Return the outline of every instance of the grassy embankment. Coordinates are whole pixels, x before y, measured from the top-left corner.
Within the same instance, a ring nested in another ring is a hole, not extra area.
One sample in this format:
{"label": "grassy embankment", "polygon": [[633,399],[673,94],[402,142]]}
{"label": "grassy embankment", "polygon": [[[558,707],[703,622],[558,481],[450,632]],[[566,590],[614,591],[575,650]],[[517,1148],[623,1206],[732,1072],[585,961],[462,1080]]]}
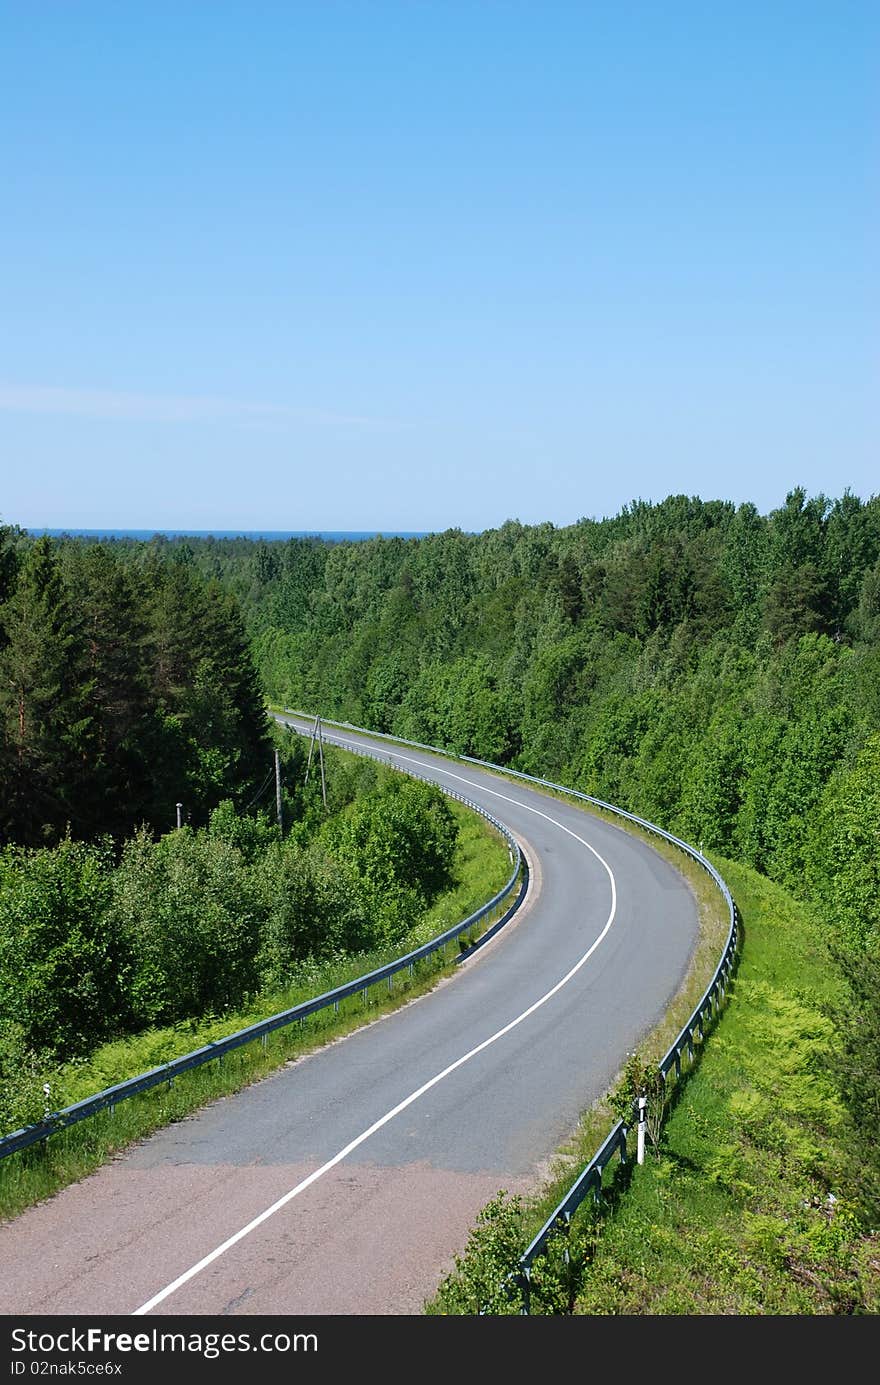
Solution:
{"label": "grassy embankment", "polygon": [[[854,1137],[830,1071],[834,1026],[829,1012],[843,994],[818,921],[786,892],[744,865],[716,860],[738,903],[743,921],[743,946],[727,1003],[674,1097],[658,1142],[642,1165],[613,1166],[598,1207],[586,1202],[573,1221],[568,1240],[560,1235],[551,1254],[534,1268],[531,1313],[602,1315],[783,1315],[872,1314],[880,1310],[880,1241],[860,1221],[846,1196],[846,1165],[853,1155]],[[510,1198],[503,1189],[485,1209],[454,1271],[425,1310],[430,1313],[518,1312],[520,1300],[499,1294],[499,1283],[571,1182],[572,1170],[588,1161],[611,1122],[609,1107],[588,1113],[570,1149],[561,1154],[556,1178],[531,1199]],[[646,1040],[645,1051],[655,1057],[669,1041],[657,1033]]]}
{"label": "grassy embankment", "polygon": [[[173,1086],[162,1085],[60,1132],[48,1141],[0,1161],[0,1217],[9,1217],[98,1167],[129,1143],[198,1109],[208,1101],[239,1089],[288,1061],[341,1036],[433,987],[440,977],[453,971],[459,946],[449,943],[446,958],[439,951],[415,967],[411,977],[406,969],[394,977],[391,990],[386,981],[369,988],[365,1002],[360,993],[340,1002],[338,1013],[331,1007],[268,1035],[265,1045],[257,1040],[175,1079]],[[470,916],[497,893],[511,875],[507,844],[484,819],[457,802],[449,801],[459,827],[452,888],[437,899],[405,941],[393,949],[354,956],[339,964],[303,966],[295,984],[279,993],[261,996],[247,1009],[148,1032],[99,1047],[87,1060],[38,1074],[51,1085],[51,1108],[57,1110],[363,975],[418,946]],[[474,938],[494,921],[495,911],[479,923]]]}

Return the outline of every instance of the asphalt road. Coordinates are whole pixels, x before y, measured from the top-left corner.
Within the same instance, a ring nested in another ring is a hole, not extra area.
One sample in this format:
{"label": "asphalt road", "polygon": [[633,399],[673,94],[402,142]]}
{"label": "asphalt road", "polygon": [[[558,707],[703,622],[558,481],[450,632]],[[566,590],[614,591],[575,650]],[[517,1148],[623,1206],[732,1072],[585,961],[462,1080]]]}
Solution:
{"label": "asphalt road", "polygon": [[[608,1088],[624,1058],[662,1014],[684,977],[698,934],[696,903],[681,876],[647,844],[581,809],[479,769],[375,741],[384,758],[455,789],[510,826],[528,854],[532,872],[531,892],[515,918],[433,992],[147,1139],[99,1171],[0,1227],[0,1314],[417,1314],[462,1247],[480,1208],[499,1190],[524,1191],[534,1186],[587,1107]],[[325,727],[326,741],[370,744],[369,739]]]}

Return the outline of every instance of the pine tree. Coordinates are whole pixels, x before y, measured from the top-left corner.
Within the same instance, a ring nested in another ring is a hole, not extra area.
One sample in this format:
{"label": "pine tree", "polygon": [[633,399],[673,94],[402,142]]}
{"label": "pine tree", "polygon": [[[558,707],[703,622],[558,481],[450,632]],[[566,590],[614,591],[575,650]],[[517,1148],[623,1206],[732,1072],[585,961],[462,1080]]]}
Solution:
{"label": "pine tree", "polygon": [[154,761],[158,812],[162,803],[186,802],[194,820],[206,820],[210,810],[229,795],[249,798],[273,762],[264,703],[236,598],[213,582],[203,582],[190,566],[157,564],[148,574],[150,633],[148,643],[152,658],[152,690],[164,728]]}
{"label": "pine tree", "polygon": [[[7,599],[14,585],[17,566],[17,556],[13,541],[17,531],[8,526],[0,525],[0,610]],[[0,648],[4,641],[2,625],[0,625]]]}
{"label": "pine tree", "polygon": [[262,781],[272,758],[264,701],[237,600],[212,581],[202,591],[202,616],[197,665],[188,704],[192,712],[189,724],[202,753],[215,755],[221,746],[227,758],[224,781],[212,797],[212,808],[234,784],[241,794],[250,795],[257,783]]}
{"label": "pine tree", "polygon": [[0,652],[0,834],[7,839],[27,843],[52,841],[75,815],[76,785],[80,782],[89,727],[87,703],[90,690],[79,674],[74,621],[49,538],[41,538],[27,551],[18,580],[1,614],[7,644]]}
{"label": "pine tree", "polygon": [[73,548],[69,557],[68,582],[76,605],[81,678],[90,687],[90,722],[86,774],[79,793],[82,822],[95,833],[128,831],[144,818],[151,776],[149,761],[153,726],[149,704],[149,674],[146,646],[148,628],[134,574],[104,544]]}

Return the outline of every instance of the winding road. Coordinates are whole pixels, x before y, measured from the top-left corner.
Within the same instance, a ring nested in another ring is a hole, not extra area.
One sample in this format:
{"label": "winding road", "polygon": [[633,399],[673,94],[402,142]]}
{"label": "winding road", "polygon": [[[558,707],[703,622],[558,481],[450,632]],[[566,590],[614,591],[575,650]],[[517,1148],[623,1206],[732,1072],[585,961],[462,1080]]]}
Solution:
{"label": "winding road", "polygon": [[0,1314],[251,1315],[274,1314],[418,1314],[461,1249],[481,1207],[500,1190],[525,1191],[535,1186],[587,1107],[607,1089],[626,1055],[664,1012],[685,974],[699,933],[696,904],[682,877],[647,843],[583,809],[472,766],[354,733],[325,729],[325,741],[377,751],[383,759],[460,792],[506,824],[521,843],[532,869],[529,895],[511,922],[430,993],[137,1144],[100,1170],[0,1227]]}

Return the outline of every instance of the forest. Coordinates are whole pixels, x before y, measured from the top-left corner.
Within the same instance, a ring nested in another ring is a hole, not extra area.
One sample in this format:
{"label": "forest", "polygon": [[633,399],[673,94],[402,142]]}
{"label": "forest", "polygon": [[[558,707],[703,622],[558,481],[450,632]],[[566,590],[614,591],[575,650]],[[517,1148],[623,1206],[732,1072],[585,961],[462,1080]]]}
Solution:
{"label": "forest", "polygon": [[[297,796],[285,798],[286,834],[255,808],[273,754],[264,701],[447,748],[561,782],[640,814],[701,847],[756,870],[814,911],[854,1001],[838,1029],[840,1082],[855,1125],[866,1135],[876,1121],[880,977],[880,497],[810,495],[796,487],[767,515],[751,504],[673,495],[658,503],[635,501],[616,516],[558,527],[509,520],[494,530],[342,541],[187,538],[136,540],[37,539],[12,526],[0,531],[0,975],[0,1013],[9,1051],[93,1042],[95,1024],[136,1026],[225,1002],[280,977],[291,950],[304,955],[318,944],[306,917],[318,900],[334,947],[357,947],[369,935],[368,917],[387,939],[398,937],[420,902],[437,890],[453,832],[437,793],[375,782],[347,792],[335,827]],[[196,931],[180,901],[206,897],[238,949],[220,987],[209,924],[185,995],[172,957]],[[63,979],[68,940],[93,954],[78,1005],[53,1008],[40,988],[52,968],[35,966],[54,927],[49,954]],[[368,880],[377,832],[401,855],[397,879]],[[71,909],[52,923],[44,902],[63,877]],[[411,864],[414,821],[434,843],[430,859]],[[280,865],[286,883],[283,910],[266,882]],[[95,1021],[98,996],[117,996],[107,1016]],[[91,938],[81,921],[97,914],[107,927]],[[186,803],[185,829],[171,832],[179,801]],[[880,1207],[880,1167],[867,1200]]]}
{"label": "forest", "polygon": [[[352,542],[160,539],[147,546],[150,560],[216,581],[238,600],[263,690],[275,701],[553,778],[638,813],[706,848],[743,861],[819,906],[844,943],[860,953],[880,946],[880,498],[811,496],[797,487],[767,516],[751,505],[673,495],[659,503],[635,502],[611,519],[525,526],[515,521],[476,535],[454,530],[417,539],[381,538]],[[133,561],[145,562],[141,546],[119,543]]]}
{"label": "forest", "polygon": [[[880,945],[880,498],[810,496],[797,487],[767,516],[752,505],[674,495],[657,504],[636,501],[611,519],[527,526],[512,520],[491,531],[349,541],[156,538],[149,542],[36,541],[10,529],[0,550],[0,639],[3,778],[0,832],[31,843],[73,821],[77,836],[141,822],[170,825],[176,799],[198,804],[203,817],[227,794],[243,805],[263,776],[268,753],[261,697],[559,780],[644,816],[698,844],[742,861],[819,905],[841,938],[861,952]],[[16,553],[22,570],[13,591],[9,574]]]}

